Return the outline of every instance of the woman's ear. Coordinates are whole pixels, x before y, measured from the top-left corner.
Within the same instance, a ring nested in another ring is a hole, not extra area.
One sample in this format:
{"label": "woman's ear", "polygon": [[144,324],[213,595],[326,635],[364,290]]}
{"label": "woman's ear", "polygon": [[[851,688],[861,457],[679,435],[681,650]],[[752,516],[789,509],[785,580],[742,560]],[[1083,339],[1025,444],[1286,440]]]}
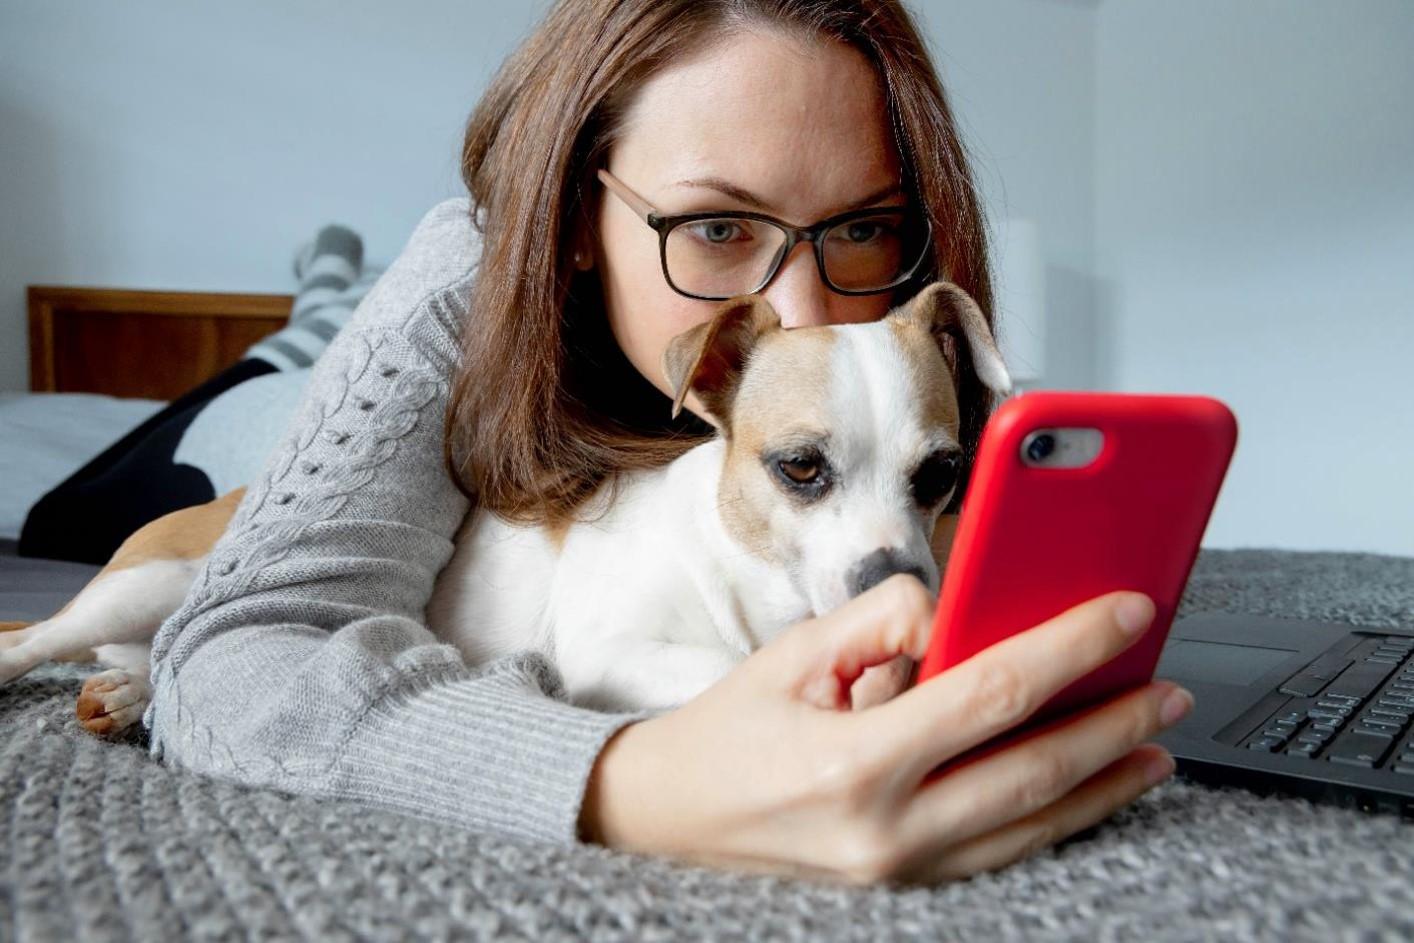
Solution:
{"label": "woman's ear", "polygon": [[574,231],[571,241],[571,257],[574,268],[579,271],[588,271],[594,267],[595,259],[592,239],[590,239],[587,225],[581,220],[575,224]]}
{"label": "woman's ear", "polygon": [[595,192],[592,175],[585,186],[580,186],[581,202],[577,201],[571,214],[570,235],[568,247],[571,261],[574,269],[581,272],[592,269],[596,261],[595,237],[593,228],[598,206],[597,198],[591,195]]}

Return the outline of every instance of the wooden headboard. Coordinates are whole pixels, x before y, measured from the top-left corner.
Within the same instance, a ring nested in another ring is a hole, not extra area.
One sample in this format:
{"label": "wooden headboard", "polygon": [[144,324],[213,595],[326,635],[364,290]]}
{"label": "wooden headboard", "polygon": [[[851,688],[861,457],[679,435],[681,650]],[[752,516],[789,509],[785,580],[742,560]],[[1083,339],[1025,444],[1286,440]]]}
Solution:
{"label": "wooden headboard", "polygon": [[84,392],[167,400],[174,399],[235,362],[251,344],[288,323],[293,295],[207,292],[172,292],[31,285],[27,292],[30,353],[30,390],[37,392]]}

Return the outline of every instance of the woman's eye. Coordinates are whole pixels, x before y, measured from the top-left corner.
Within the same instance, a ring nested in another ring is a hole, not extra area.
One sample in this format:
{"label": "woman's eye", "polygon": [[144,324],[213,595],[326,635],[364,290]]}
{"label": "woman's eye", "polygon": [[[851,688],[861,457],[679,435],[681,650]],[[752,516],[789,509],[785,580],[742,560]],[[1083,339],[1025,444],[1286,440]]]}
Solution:
{"label": "woman's eye", "polygon": [[718,220],[714,219],[687,224],[685,225],[708,244],[723,245],[733,240],[733,236],[739,234],[746,235],[744,227],[737,221],[722,219]]}
{"label": "woman's eye", "polygon": [[892,246],[902,238],[899,221],[891,218],[867,218],[842,223],[829,231],[829,241],[843,248],[860,247],[873,247],[877,245]]}
{"label": "woman's eye", "polygon": [[858,243],[868,242],[877,236],[881,227],[878,223],[869,222],[851,223],[846,231],[850,241]]}
{"label": "woman's eye", "polygon": [[820,468],[818,461],[807,459],[787,459],[779,462],[778,466],[782,474],[793,482],[800,484],[808,484],[819,478]]}
{"label": "woman's eye", "polygon": [[914,499],[920,507],[932,507],[954,488],[957,482],[960,466],[959,456],[954,453],[935,453],[924,460],[915,472],[910,483]]}

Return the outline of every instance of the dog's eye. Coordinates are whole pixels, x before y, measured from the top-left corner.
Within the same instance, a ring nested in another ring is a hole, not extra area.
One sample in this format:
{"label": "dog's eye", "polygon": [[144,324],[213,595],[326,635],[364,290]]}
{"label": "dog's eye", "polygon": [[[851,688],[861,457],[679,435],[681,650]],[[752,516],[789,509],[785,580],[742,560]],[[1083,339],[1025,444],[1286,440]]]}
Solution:
{"label": "dog's eye", "polygon": [[809,502],[821,500],[835,485],[835,472],[825,454],[818,448],[796,445],[792,445],[778,450],[768,450],[761,455],[763,468],[772,481],[787,495],[794,500]]}
{"label": "dog's eye", "polygon": [[958,454],[954,452],[935,452],[926,458],[914,473],[910,483],[915,502],[922,507],[932,507],[954,488],[957,482],[961,462]]}
{"label": "dog's eye", "polygon": [[779,461],[778,466],[783,476],[798,484],[808,484],[814,482],[820,475],[820,464],[818,460],[813,458],[791,458]]}

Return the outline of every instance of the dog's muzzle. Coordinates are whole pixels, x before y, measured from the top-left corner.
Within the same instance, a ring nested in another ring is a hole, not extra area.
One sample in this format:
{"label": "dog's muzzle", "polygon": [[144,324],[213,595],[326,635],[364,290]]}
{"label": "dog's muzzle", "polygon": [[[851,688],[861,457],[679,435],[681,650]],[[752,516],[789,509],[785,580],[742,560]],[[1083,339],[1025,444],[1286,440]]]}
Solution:
{"label": "dog's muzzle", "polygon": [[913,563],[890,548],[879,548],[860,560],[850,569],[845,578],[846,588],[850,598],[861,594],[896,573],[908,573],[913,575],[926,585],[927,577],[923,568]]}

